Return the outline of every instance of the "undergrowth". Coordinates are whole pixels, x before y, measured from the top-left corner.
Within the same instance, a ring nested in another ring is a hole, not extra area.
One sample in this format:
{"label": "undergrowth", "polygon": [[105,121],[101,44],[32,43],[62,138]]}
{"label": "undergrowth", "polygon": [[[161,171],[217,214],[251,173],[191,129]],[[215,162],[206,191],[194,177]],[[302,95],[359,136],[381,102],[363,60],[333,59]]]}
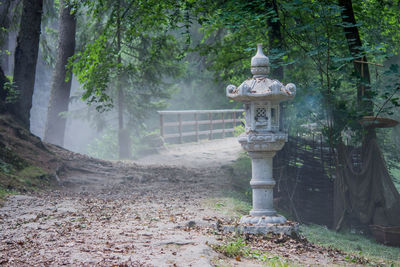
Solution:
{"label": "undergrowth", "polygon": [[354,256],[361,257],[365,257],[376,263],[392,264],[395,266],[400,266],[400,248],[385,246],[378,243],[372,238],[358,234],[347,232],[338,232],[330,230],[325,227],[317,225],[301,225],[300,229],[302,233],[310,242],[321,245],[325,247],[338,249],[347,253],[347,260],[351,262]]}
{"label": "undergrowth", "polygon": [[263,263],[267,266],[272,266],[281,267],[292,266],[292,264],[286,260],[279,257],[275,255],[270,255],[269,253],[248,247],[246,243],[241,237],[234,239],[221,244],[211,244],[210,246],[216,251],[230,258],[235,258],[237,261],[241,261],[241,258],[244,258],[256,260],[259,262]]}

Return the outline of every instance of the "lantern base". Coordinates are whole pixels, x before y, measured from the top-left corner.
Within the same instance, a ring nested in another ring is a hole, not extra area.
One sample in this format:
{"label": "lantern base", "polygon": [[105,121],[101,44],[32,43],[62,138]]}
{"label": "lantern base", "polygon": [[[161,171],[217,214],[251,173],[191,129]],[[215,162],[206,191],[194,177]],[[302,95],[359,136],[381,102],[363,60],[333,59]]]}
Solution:
{"label": "lantern base", "polygon": [[256,216],[249,215],[241,217],[240,222],[240,224],[246,224],[260,226],[268,225],[273,224],[282,224],[286,222],[287,221],[285,217],[279,215],[271,216]]}
{"label": "lantern base", "polygon": [[261,235],[265,235],[270,233],[277,234],[282,234],[294,237],[297,237],[299,234],[299,224],[291,222],[287,222],[280,224],[268,223],[264,223],[255,225],[245,224],[240,223],[239,225],[225,225],[222,230],[226,233],[248,234]]}

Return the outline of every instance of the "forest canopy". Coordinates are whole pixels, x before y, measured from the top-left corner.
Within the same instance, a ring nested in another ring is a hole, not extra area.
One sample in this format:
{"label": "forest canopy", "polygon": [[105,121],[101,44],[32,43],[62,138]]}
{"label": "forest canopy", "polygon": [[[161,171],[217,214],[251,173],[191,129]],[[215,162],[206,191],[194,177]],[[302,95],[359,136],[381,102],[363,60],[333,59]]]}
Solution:
{"label": "forest canopy", "polygon": [[[88,104],[87,113],[91,122],[111,138],[109,143],[99,135],[95,146],[110,147],[105,150],[113,158],[131,157],[142,137],[158,127],[148,119],[157,117],[155,111],[161,109],[235,107],[224,97],[224,87],[230,83],[238,85],[249,76],[249,64],[257,43],[263,43],[271,63],[271,77],[282,81],[296,83],[300,93],[293,102],[285,104],[289,130],[292,134],[302,129],[301,125],[317,123],[332,148],[344,140],[350,144],[360,145],[365,134],[360,121],[364,115],[399,119],[399,57],[400,31],[398,27],[400,7],[399,1],[356,0],[320,1],[307,0],[285,1],[272,0],[268,1],[132,1],[128,0],[66,1],[36,1],[43,6],[33,7],[22,1],[2,1],[1,42],[2,70],[5,74],[2,93],[3,104],[10,109],[15,106],[14,112],[28,125],[32,93],[33,82],[19,87],[19,73],[24,66],[12,65],[14,49],[12,43],[16,36],[23,35],[22,13],[37,8],[41,15],[35,24],[41,27],[39,63],[52,70],[62,55],[60,48],[67,49],[63,44],[73,38],[74,51],[63,59],[69,64],[62,64],[61,76],[55,73],[46,79],[54,85],[51,92],[59,90],[53,81],[76,79],[81,90],[65,93],[61,98],[69,100],[78,97]],[[399,159],[399,148],[398,128],[377,130],[378,138],[390,166],[395,166]],[[63,25],[68,29],[68,21],[61,14],[65,9],[71,21],[75,21],[74,38],[63,34]],[[66,104],[65,110],[48,111],[64,118],[59,127],[65,133],[65,116],[74,116]],[[28,25],[32,25],[33,17],[29,17]],[[57,98],[53,92],[50,102]],[[52,142],[63,145],[62,140]],[[43,84],[39,90],[46,91]],[[36,62],[33,54],[30,60]]]}

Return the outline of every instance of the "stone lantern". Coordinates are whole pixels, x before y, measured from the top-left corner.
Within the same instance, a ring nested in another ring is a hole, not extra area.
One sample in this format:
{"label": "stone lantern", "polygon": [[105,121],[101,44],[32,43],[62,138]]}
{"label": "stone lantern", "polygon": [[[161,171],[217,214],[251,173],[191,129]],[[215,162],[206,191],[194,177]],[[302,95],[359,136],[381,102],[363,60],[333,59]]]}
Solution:
{"label": "stone lantern", "polygon": [[250,182],[252,189],[252,200],[253,208],[248,215],[241,218],[240,224],[251,225],[259,227],[268,226],[285,223],[286,219],[282,216],[278,215],[273,206],[273,190],[275,182],[272,176],[273,165],[272,160],[276,152],[282,149],[287,139],[287,134],[280,123],[280,110],[279,105],[281,101],[292,99],[296,94],[296,86],[290,83],[285,86],[277,80],[271,79],[267,77],[269,70],[269,59],[263,53],[261,44],[258,44],[257,53],[251,60],[251,71],[253,77],[245,81],[238,87],[231,85],[226,88],[226,93],[229,98],[244,103],[245,115],[245,132],[237,138],[239,142],[248,153],[252,161],[252,178]]}

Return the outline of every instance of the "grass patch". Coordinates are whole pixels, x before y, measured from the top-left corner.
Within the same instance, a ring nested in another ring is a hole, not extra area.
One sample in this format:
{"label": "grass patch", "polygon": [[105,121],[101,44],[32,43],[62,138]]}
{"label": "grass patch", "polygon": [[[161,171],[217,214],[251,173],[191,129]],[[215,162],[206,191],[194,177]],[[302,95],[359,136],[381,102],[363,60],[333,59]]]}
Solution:
{"label": "grass patch", "polygon": [[302,233],[310,242],[326,247],[338,249],[349,254],[348,260],[352,263],[353,256],[360,257],[365,257],[372,262],[381,263],[396,266],[400,266],[400,248],[384,246],[378,243],[372,238],[366,237],[361,235],[348,232],[338,232],[330,230],[325,227],[316,225],[301,225],[300,229]]}
{"label": "grass patch", "polygon": [[16,191],[7,189],[0,186],[0,207],[1,207],[3,203],[7,196],[15,194],[17,194],[17,192]]}
{"label": "grass patch", "polygon": [[[400,191],[400,167],[397,168],[391,168],[390,171],[393,181],[394,184],[398,191],[399,193]],[[400,164],[398,165],[400,166]]]}
{"label": "grass patch", "polygon": [[237,257],[241,257],[249,254],[250,249],[246,247],[246,243],[240,238],[238,238],[238,239],[232,242],[224,243],[225,244],[211,245],[213,249],[223,254],[228,257],[232,258]]}
{"label": "grass patch", "polygon": [[51,177],[44,171],[40,168],[35,166],[29,166],[16,173],[16,178],[29,188],[32,189],[36,190],[37,188],[38,187],[51,185],[50,184]]}
{"label": "grass patch", "polygon": [[265,266],[274,266],[279,267],[294,266],[284,259],[283,259],[278,256],[269,254],[265,252],[255,249],[251,249],[242,238],[238,238],[233,240],[226,242],[222,244],[214,244],[210,245],[214,250],[230,258],[234,258],[238,261],[241,261],[241,258],[245,258],[258,261],[265,264]]}

